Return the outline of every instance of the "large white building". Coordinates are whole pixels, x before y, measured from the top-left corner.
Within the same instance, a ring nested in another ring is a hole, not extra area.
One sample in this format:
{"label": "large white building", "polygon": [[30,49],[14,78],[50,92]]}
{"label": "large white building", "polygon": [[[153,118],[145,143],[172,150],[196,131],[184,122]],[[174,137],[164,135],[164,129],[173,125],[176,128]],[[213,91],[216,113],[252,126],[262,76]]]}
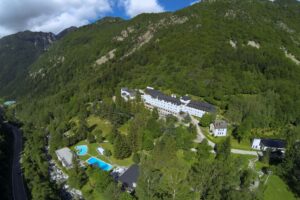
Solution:
{"label": "large white building", "polygon": [[215,112],[215,107],[210,104],[203,102],[199,102],[191,100],[188,96],[184,96],[179,99],[174,96],[175,95],[170,96],[166,95],[163,93],[148,86],[141,97],[147,107],[153,108],[157,108],[161,113],[168,114],[178,115],[180,112],[184,112],[189,114],[193,116],[201,117],[207,112]]}
{"label": "large white building", "polygon": [[213,135],[217,137],[219,137],[226,136],[227,134],[227,122],[223,120],[218,120],[214,121],[214,123],[210,124],[210,130]]}

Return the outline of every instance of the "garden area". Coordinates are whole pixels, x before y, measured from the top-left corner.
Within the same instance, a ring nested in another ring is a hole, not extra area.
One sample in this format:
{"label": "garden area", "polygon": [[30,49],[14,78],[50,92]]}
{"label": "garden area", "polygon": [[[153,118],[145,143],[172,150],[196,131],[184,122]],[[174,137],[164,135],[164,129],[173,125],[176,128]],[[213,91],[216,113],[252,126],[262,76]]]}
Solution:
{"label": "garden area", "polygon": [[235,149],[248,150],[254,150],[252,149],[251,148],[251,144],[250,140],[245,140],[247,139],[240,141],[242,142],[238,142],[235,138],[231,136],[232,131],[231,128],[228,128],[227,135],[229,136],[225,137],[216,137],[210,134],[209,127],[200,127],[203,133],[207,138],[208,139],[214,143],[218,144],[219,143],[223,142],[226,138],[230,136],[231,146],[231,147]]}
{"label": "garden area", "polygon": [[[71,148],[75,153],[76,151],[75,146],[86,145],[88,148],[88,152],[87,154],[83,156],[79,156],[79,158],[83,161],[85,161],[91,157],[91,156],[94,157],[98,158],[114,166],[119,166],[128,167],[133,164],[132,157],[133,156],[129,156],[131,157],[120,160],[121,159],[116,159],[113,155],[113,145],[107,142],[101,143],[96,143],[98,142],[92,143],[90,143],[86,141],[82,141],[71,147]],[[104,155],[99,154],[99,152],[97,152],[97,148],[99,148],[100,147],[104,149]]]}

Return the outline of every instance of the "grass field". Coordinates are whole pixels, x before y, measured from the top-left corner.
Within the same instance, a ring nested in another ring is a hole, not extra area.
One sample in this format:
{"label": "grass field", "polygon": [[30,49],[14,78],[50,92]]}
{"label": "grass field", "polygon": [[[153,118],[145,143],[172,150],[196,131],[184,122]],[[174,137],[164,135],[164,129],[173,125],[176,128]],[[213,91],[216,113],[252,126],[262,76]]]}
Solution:
{"label": "grass field", "polygon": [[103,131],[103,135],[106,136],[110,133],[111,133],[111,131],[112,127],[110,122],[106,120],[102,119],[99,117],[93,115],[87,118],[87,122],[89,126],[89,127],[93,127],[93,129],[97,129],[97,128],[102,130]]}
{"label": "grass field", "polygon": [[94,189],[94,185],[93,187],[92,185],[94,181],[91,176],[89,182],[85,185],[84,186],[82,189],[82,192],[85,194],[89,194],[84,197],[88,200],[96,199],[99,200],[107,200],[103,195],[103,194]]}
{"label": "grass field", "polygon": [[[246,140],[242,141],[239,143],[237,140],[232,137],[231,138],[231,147],[235,149],[248,150],[252,150],[250,141]],[[208,139],[217,144],[225,140],[228,137],[215,137],[210,134],[209,131],[208,127],[200,127],[203,133]],[[229,130],[229,134],[230,136],[230,132]]]}
{"label": "grass field", "polygon": [[126,135],[128,135],[128,129],[131,121],[129,121],[127,122],[118,129],[119,130],[121,134]]}
{"label": "grass field", "polygon": [[296,200],[296,199],[293,194],[289,189],[288,187],[281,178],[275,175],[271,175],[268,180],[266,186],[266,188],[264,192],[264,200]]}

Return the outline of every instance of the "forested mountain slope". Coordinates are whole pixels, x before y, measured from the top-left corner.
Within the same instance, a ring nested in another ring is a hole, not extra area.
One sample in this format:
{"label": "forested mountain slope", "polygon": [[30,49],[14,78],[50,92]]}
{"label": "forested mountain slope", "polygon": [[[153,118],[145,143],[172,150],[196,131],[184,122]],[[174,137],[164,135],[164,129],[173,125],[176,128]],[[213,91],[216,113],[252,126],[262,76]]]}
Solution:
{"label": "forested mountain slope", "polygon": [[0,95],[13,95],[16,87],[22,84],[27,73],[27,69],[42,53],[46,51],[51,44],[55,41],[55,35],[51,33],[34,32],[27,31],[4,37],[0,39]]}
{"label": "forested mountain slope", "polygon": [[243,129],[284,126],[290,124],[297,125],[300,121],[299,80],[300,74],[300,20],[299,3],[295,1],[277,1],[249,0],[243,1],[227,0],[225,1],[206,1],[174,13],[152,14],[143,14],[131,20],[127,21],[116,18],[106,18],[94,24],[83,27],[67,36],[52,46],[30,69],[30,73],[26,78],[27,84],[20,89],[29,95],[30,102],[35,101],[49,105],[54,103],[88,102],[112,95],[117,87],[125,86],[140,88],[150,85],[182,94],[188,93],[205,98],[206,100],[219,106],[233,123],[241,124]]}

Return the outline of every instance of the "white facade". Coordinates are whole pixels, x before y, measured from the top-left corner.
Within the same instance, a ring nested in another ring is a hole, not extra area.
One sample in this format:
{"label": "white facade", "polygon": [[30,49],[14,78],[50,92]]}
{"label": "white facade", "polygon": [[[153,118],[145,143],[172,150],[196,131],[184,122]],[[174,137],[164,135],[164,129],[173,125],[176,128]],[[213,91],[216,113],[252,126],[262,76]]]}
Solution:
{"label": "white facade", "polygon": [[227,129],[214,129],[213,134],[218,137],[226,136],[227,134]]}
{"label": "white facade", "polygon": [[160,111],[165,112],[176,115],[177,114],[179,114],[181,110],[181,105],[177,105],[170,102],[165,101],[157,99],[158,98],[151,98],[153,97],[147,94],[143,94],[145,95],[142,95],[142,99],[143,99],[145,103],[160,110]]}
{"label": "white facade", "polygon": [[216,120],[215,122],[210,124],[210,131],[213,136],[218,137],[222,137],[227,136],[227,123],[225,121],[221,120]]}
{"label": "white facade", "polygon": [[[141,97],[147,107],[153,108],[154,107],[156,108],[162,113],[177,115],[181,112],[183,112],[188,113],[188,114],[193,116],[200,117],[200,118],[206,113],[205,111],[201,109],[191,105],[191,100],[186,97],[188,96],[185,96],[185,98],[181,97],[180,100],[175,98],[172,94],[172,96],[167,96],[163,94],[158,91],[156,91],[152,88],[147,86],[147,90],[154,92],[154,95],[148,94],[145,91]],[[195,102],[192,104],[195,105]],[[157,97],[154,96],[157,95]]]}
{"label": "white facade", "polygon": [[196,109],[185,105],[183,106],[182,107],[182,111],[188,113],[193,116],[199,117],[201,118],[206,112],[202,110]]}
{"label": "white facade", "polygon": [[259,150],[261,150],[261,145],[260,142],[261,144],[261,139],[259,139],[255,138],[252,143],[252,149]]}

